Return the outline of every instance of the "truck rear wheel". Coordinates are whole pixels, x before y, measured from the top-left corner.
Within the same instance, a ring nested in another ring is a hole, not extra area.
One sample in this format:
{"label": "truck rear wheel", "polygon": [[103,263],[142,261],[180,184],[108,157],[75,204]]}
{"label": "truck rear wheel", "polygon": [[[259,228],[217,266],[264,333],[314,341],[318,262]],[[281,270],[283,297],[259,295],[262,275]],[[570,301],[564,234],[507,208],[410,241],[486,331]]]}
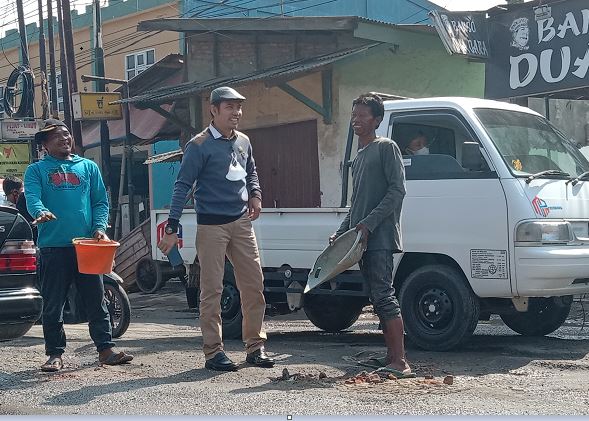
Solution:
{"label": "truck rear wheel", "polygon": [[420,348],[435,351],[444,351],[454,348],[468,339],[476,327],[478,321],[480,308],[478,299],[470,289],[464,276],[454,268],[443,265],[429,265],[420,268],[411,273],[403,283],[400,293],[400,300],[405,329],[409,340]]}
{"label": "truck rear wheel", "polygon": [[508,327],[518,333],[525,336],[543,336],[551,333],[558,329],[564,322],[569,314],[572,303],[572,297],[568,296],[563,299],[559,297],[537,298],[529,298],[528,312],[520,312],[500,315],[501,318]]}
{"label": "truck rear wheel", "polygon": [[224,339],[242,339],[242,324],[243,316],[241,306],[240,294],[236,284],[232,265],[226,260],[222,294],[221,301],[221,307],[222,329]]}
{"label": "truck rear wheel", "polygon": [[310,294],[304,296],[304,311],[310,321],[317,327],[328,332],[338,332],[346,329],[353,325],[359,317],[365,304],[364,299],[360,297],[344,296],[335,296],[319,294]]}

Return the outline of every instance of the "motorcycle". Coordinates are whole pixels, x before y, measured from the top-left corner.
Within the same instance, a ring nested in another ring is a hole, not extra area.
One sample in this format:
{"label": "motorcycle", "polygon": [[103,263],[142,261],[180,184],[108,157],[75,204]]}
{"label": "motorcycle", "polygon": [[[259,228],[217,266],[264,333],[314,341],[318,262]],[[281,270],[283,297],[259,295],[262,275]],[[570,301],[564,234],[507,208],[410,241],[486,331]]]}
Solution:
{"label": "motorcycle", "polygon": [[[122,286],[123,282],[122,278],[113,271],[108,274],[103,275],[105,298],[111,321],[112,333],[113,338],[119,338],[125,333],[129,326],[131,318],[131,308],[128,296]],[[64,323],[72,324],[87,322],[87,318],[82,300],[74,284],[69,289],[67,300],[64,309]]]}

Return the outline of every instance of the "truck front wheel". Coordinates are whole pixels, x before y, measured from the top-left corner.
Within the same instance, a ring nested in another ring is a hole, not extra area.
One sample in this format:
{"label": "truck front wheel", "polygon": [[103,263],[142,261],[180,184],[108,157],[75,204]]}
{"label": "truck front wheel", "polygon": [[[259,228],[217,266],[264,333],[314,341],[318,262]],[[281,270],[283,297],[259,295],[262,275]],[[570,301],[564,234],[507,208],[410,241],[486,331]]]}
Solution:
{"label": "truck front wheel", "polygon": [[476,327],[479,316],[480,306],[477,298],[468,286],[467,281],[461,273],[452,267],[441,265],[429,265],[420,268],[411,273],[403,283],[400,293],[401,310],[408,339],[420,348],[433,351],[444,351],[454,348],[468,339]]}
{"label": "truck front wheel", "polygon": [[563,297],[529,298],[528,312],[521,312],[499,315],[506,325],[513,330],[518,333],[525,336],[543,336],[551,333],[558,329],[564,322],[568,316],[572,303],[572,296]]}
{"label": "truck front wheel", "polygon": [[310,294],[304,296],[304,311],[311,322],[317,327],[328,332],[338,332],[346,329],[353,325],[359,317],[365,304],[365,300],[361,297],[345,296],[334,296],[319,294]]}

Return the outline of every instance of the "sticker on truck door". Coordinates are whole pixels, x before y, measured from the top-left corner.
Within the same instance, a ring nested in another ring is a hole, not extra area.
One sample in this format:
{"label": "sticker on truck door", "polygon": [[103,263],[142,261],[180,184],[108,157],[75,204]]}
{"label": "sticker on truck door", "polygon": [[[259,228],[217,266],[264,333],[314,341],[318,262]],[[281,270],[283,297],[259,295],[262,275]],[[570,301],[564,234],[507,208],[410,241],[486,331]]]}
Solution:
{"label": "sticker on truck door", "polygon": [[471,263],[471,277],[481,279],[507,279],[507,250],[474,249],[470,251]]}

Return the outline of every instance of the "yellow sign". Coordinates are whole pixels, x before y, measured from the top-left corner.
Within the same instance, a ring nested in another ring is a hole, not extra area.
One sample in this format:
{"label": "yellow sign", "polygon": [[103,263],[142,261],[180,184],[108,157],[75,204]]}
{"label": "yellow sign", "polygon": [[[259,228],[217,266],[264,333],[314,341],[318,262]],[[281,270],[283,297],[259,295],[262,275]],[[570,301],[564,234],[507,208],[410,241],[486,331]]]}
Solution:
{"label": "yellow sign", "polygon": [[27,167],[30,163],[30,149],[28,143],[6,143],[2,142],[0,145],[0,177],[4,178],[9,175],[17,176],[22,179],[24,173]]}
{"label": "yellow sign", "polygon": [[121,94],[117,92],[77,92],[72,94],[72,107],[75,120],[111,120],[122,119],[122,108],[121,104],[109,105],[109,102],[117,101],[121,99]]}

